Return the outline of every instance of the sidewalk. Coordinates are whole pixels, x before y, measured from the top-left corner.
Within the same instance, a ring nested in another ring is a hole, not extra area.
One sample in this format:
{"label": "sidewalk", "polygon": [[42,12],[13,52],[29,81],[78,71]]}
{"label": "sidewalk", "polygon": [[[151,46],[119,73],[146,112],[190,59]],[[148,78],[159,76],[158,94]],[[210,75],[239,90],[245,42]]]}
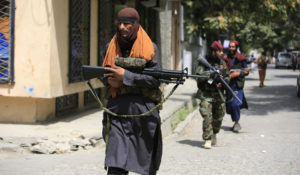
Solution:
{"label": "sidewalk", "polygon": [[[90,147],[103,145],[103,141],[101,133],[102,131],[102,118],[103,110],[93,109],[65,118],[59,118],[50,123],[36,124],[0,124],[0,152],[35,152],[48,154],[57,153],[63,153],[72,151],[76,151],[80,149],[87,149]],[[171,128],[171,116],[182,107],[192,109],[193,97],[197,90],[197,86],[196,81],[191,79],[185,81],[184,85],[179,85],[179,86],[171,97],[163,104],[163,108],[160,112],[162,124],[162,131],[164,137],[172,133]],[[175,84],[170,84],[165,86],[165,95],[168,95]]]}

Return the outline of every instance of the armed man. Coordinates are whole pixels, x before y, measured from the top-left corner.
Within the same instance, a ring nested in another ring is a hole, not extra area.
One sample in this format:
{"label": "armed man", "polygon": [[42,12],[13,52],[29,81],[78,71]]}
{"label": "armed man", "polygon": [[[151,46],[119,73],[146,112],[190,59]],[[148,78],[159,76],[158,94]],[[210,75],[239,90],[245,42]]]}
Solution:
{"label": "armed man", "polygon": [[245,76],[249,75],[249,70],[247,70],[247,64],[245,56],[237,51],[239,45],[238,41],[234,40],[232,40],[229,44],[229,50],[228,54],[224,57],[224,59],[229,70],[231,70],[230,73],[230,82],[229,84],[231,88],[235,91],[237,96],[240,100],[240,101],[235,98],[233,98],[232,93],[227,93],[227,98],[230,102],[226,103],[226,112],[231,115],[231,118],[234,123],[232,130],[234,132],[238,132],[241,130],[241,126],[239,122],[240,120],[240,108],[244,108],[248,109],[248,105],[243,91],[245,80]]}
{"label": "armed man", "polygon": [[[133,172],[145,175],[155,175],[160,165],[162,153],[162,141],[159,111],[157,109],[152,111],[146,115],[137,117],[130,117],[130,116],[143,113],[154,107],[156,103],[160,101],[159,87],[160,83],[155,77],[134,72],[134,69],[140,69],[144,67],[156,69],[160,69],[159,59],[159,55],[157,47],[152,41],[139,23],[139,14],[134,8],[124,8],[117,14],[117,31],[108,45],[103,62],[103,67],[112,67],[105,69],[111,73],[106,73],[104,81],[109,91],[108,102],[106,106],[110,111],[122,115],[116,116],[110,115],[113,113],[104,112],[103,125],[103,136],[106,142],[106,147],[105,166],[108,170],[108,175],[125,175],[129,172]],[[117,57],[127,58],[124,63],[136,62],[136,64],[130,68],[126,68],[124,64],[117,66],[115,63]],[[141,58],[137,62],[135,58]]]}
{"label": "armed man", "polygon": [[[210,79],[198,79],[197,82],[198,87],[197,98],[201,99],[200,106],[200,112],[203,118],[203,132],[202,137],[205,143],[203,148],[210,149],[212,145],[216,145],[217,141],[216,135],[219,131],[221,127],[222,121],[225,114],[225,110],[224,87],[218,78],[220,75],[225,81],[229,81],[229,72],[224,61],[222,60],[223,54],[223,47],[218,41],[214,41],[211,45],[208,52],[206,56],[207,61],[211,64],[211,66],[215,67],[220,72],[210,72],[209,68],[200,63],[198,65],[196,69],[195,73],[201,75],[206,75],[210,77]],[[216,73],[221,74],[217,76]],[[204,59],[200,57],[199,59]]]}

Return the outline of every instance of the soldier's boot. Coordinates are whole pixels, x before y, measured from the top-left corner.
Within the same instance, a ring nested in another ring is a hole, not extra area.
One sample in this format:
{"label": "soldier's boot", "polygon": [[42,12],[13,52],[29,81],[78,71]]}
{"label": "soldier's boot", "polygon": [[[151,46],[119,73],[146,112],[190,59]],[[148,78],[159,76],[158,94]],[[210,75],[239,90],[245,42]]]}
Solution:
{"label": "soldier's boot", "polygon": [[212,146],[214,146],[218,143],[217,142],[216,134],[213,134],[211,138],[211,142]]}
{"label": "soldier's boot", "polygon": [[239,123],[235,123],[234,127],[233,128],[233,132],[239,132],[241,129],[241,127]]}
{"label": "soldier's boot", "polygon": [[205,140],[204,148],[207,149],[211,149],[212,142],[210,141],[212,140]]}

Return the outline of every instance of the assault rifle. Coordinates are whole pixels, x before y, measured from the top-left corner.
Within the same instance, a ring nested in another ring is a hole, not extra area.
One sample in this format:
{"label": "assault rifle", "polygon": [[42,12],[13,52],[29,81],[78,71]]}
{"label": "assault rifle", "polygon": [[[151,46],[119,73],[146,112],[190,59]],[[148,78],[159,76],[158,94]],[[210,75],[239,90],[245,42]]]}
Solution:
{"label": "assault rifle", "polygon": [[230,72],[242,72],[248,74],[251,70],[251,68],[243,68],[241,69],[230,69]]}
{"label": "assault rifle", "polygon": [[[159,70],[147,68],[145,68],[140,70],[135,70],[134,72],[155,77],[155,78],[159,79],[160,82],[168,84],[169,83],[183,84],[186,78],[203,78],[208,79],[209,77],[208,76],[196,75],[188,74],[188,67],[183,70]],[[83,65],[82,68],[82,76],[84,80],[88,80],[90,79],[104,77],[104,74],[111,72],[107,70],[106,67],[98,66]]]}
{"label": "assault rifle", "polygon": [[241,105],[242,103],[242,102],[236,95],[236,94],[231,88],[228,84],[220,75],[220,71],[216,68],[214,67],[210,64],[208,62],[203,56],[202,58],[198,59],[199,63],[206,67],[210,69],[211,73],[211,77],[214,79],[219,79],[224,86],[225,86],[226,90],[227,90],[232,94],[234,98],[238,100],[240,103]]}

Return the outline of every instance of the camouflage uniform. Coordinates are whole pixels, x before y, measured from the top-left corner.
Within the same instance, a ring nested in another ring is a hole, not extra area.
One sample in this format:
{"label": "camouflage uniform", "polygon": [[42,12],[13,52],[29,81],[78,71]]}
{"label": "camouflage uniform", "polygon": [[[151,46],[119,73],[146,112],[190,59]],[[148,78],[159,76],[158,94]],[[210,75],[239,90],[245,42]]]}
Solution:
{"label": "camouflage uniform", "polygon": [[[214,81],[211,85],[208,80],[202,79],[197,80],[198,86],[197,98],[201,99],[200,106],[200,112],[203,118],[203,134],[202,136],[204,140],[210,140],[212,135],[218,133],[221,127],[222,121],[225,114],[225,109],[224,90],[221,86],[221,88],[216,87],[218,82]],[[207,60],[212,66],[217,68],[221,70],[224,79],[227,81],[229,80],[229,72],[225,63],[225,62],[219,60],[212,60],[211,58],[207,58]],[[195,71],[196,74],[209,76],[210,74],[208,69],[203,66],[199,63]]]}

